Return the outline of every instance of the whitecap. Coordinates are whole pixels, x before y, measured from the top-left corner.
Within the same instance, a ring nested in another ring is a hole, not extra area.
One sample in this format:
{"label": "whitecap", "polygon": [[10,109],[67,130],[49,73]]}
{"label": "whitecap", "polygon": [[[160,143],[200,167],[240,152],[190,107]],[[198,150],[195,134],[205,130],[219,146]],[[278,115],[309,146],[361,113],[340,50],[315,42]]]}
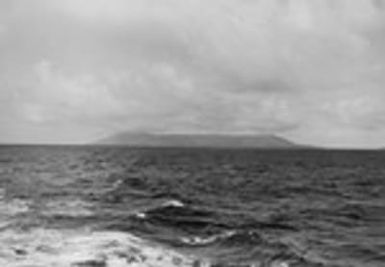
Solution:
{"label": "whitecap", "polygon": [[0,266],[15,267],[29,266],[34,267],[69,267],[92,266],[120,267],[126,266],[137,267],[176,267],[199,266],[194,258],[149,242],[129,234],[117,232],[101,232],[37,229],[27,232],[18,232],[9,230],[0,232]]}
{"label": "whitecap", "polygon": [[139,212],[135,213],[135,215],[137,218],[144,219],[147,217],[147,214],[143,212]]}
{"label": "whitecap", "polygon": [[273,262],[272,264],[271,262],[271,267],[290,267],[288,263],[286,262]]}
{"label": "whitecap", "polygon": [[164,202],[162,205],[162,207],[183,207],[185,206],[184,203],[180,202],[182,201],[176,200],[171,200]]}
{"label": "whitecap", "polygon": [[[177,200],[170,200],[163,202],[160,206],[162,208],[175,207],[180,208],[186,206],[181,201]],[[144,211],[138,211],[134,213],[134,216],[140,219],[143,219],[147,218],[148,214],[146,213],[153,211],[151,210],[156,210],[159,208],[159,205],[155,205],[151,208],[147,209]]]}
{"label": "whitecap", "polygon": [[183,243],[194,246],[201,246],[211,244],[220,240],[221,240],[234,236],[236,233],[236,231],[227,231],[225,232],[220,234],[214,235],[207,237],[191,236],[193,237],[183,237],[180,239]]}
{"label": "whitecap", "polygon": [[111,189],[114,190],[114,189],[118,189],[123,183],[123,181],[122,180],[118,180],[114,182]]}

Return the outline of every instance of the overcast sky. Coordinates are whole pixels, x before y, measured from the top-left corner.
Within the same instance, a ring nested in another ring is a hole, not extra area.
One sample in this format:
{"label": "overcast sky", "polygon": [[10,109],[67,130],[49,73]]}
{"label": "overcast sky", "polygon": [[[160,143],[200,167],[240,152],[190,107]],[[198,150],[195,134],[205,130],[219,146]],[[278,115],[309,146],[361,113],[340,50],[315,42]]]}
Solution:
{"label": "overcast sky", "polygon": [[385,145],[385,0],[110,0],[0,0],[0,142],[48,142],[71,143],[88,142],[115,132],[132,131],[187,133],[274,133],[302,143],[342,147],[377,147]]}

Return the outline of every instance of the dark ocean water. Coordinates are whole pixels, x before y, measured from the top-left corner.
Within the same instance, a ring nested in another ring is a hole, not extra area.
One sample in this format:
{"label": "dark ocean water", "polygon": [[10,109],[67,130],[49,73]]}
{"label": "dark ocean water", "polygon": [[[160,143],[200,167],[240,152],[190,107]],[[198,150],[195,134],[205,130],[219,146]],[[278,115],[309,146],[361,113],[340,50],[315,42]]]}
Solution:
{"label": "dark ocean water", "polygon": [[0,150],[0,266],[13,267],[63,267],[182,266],[245,266],[260,267],[317,266],[360,267],[385,266],[385,151],[294,151],[187,149],[143,149],[103,147],[42,147],[2,146]]}

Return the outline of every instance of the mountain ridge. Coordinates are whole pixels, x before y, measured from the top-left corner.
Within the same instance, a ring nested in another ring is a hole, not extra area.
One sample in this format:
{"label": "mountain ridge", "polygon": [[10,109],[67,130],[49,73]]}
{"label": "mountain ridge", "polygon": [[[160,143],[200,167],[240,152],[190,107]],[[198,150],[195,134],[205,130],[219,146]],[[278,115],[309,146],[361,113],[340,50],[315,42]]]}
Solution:
{"label": "mountain ridge", "polygon": [[241,148],[256,148],[279,149],[302,148],[306,146],[297,144],[279,136],[266,134],[262,135],[253,135],[249,134],[245,135],[217,134],[169,134],[126,132],[121,132],[99,140],[95,143],[100,145],[127,146],[154,147],[196,147]]}

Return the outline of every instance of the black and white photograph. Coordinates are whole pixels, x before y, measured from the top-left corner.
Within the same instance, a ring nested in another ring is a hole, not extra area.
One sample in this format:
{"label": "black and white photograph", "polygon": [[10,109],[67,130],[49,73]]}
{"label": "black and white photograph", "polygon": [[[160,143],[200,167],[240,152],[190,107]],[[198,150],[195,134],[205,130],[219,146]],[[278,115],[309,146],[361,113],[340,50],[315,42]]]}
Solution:
{"label": "black and white photograph", "polygon": [[385,0],[0,0],[0,267],[385,267]]}

